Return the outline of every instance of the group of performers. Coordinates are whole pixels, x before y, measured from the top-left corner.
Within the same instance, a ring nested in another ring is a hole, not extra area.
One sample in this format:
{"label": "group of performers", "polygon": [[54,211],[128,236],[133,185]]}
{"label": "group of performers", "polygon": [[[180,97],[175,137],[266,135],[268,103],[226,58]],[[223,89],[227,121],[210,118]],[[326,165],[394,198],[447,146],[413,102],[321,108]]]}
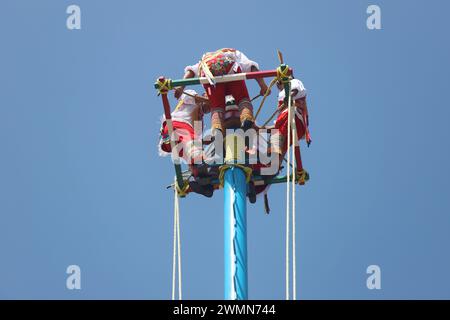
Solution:
{"label": "group of performers", "polygon": [[[272,126],[258,127],[255,123],[253,108],[246,84],[244,80],[221,83],[214,83],[214,77],[233,74],[259,71],[259,64],[249,59],[244,53],[234,49],[226,48],[204,54],[198,63],[186,67],[184,71],[184,78],[205,77],[211,81],[203,86],[206,93],[200,94],[193,90],[187,90],[183,87],[175,87],[174,96],[179,101],[175,109],[171,114],[173,129],[176,141],[178,155],[188,164],[193,177],[189,183],[191,190],[207,197],[212,197],[215,188],[210,184],[201,184],[201,177],[218,175],[215,167],[205,165],[205,157],[214,156],[214,152],[205,152],[205,146],[204,137],[198,135],[198,123],[202,127],[205,114],[211,114],[211,134],[214,140],[219,135],[223,136],[228,128],[241,128],[245,131],[252,129],[275,129],[270,137],[269,151],[278,155],[279,165],[277,173],[282,169],[282,163],[288,147],[288,110],[285,95],[284,85],[281,81],[277,82],[278,93],[277,117]],[[292,103],[295,107],[295,122],[298,141],[304,138],[309,146],[311,140],[308,129],[309,123],[308,110],[306,100],[306,89],[301,81],[291,77],[290,82]],[[163,116],[160,134],[159,150],[161,156],[170,155],[172,151],[167,124]],[[251,203],[256,202],[256,194],[264,191],[266,186],[256,188],[251,180],[249,184],[248,195]],[[267,95],[271,93],[263,78],[256,79],[260,89],[259,95]],[[296,168],[303,171],[299,150],[296,150]],[[262,165],[249,165],[253,170],[258,171]]]}

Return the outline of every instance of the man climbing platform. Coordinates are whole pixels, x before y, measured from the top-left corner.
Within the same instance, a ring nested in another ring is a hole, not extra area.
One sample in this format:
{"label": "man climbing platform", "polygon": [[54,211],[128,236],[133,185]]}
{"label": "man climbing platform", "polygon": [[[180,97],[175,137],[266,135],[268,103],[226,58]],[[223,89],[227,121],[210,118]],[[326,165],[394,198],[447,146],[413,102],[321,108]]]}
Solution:
{"label": "man climbing platform", "polygon": [[[224,48],[213,52],[209,52],[204,54],[199,62],[193,65],[186,67],[184,78],[202,77],[206,77],[209,83],[204,85],[211,107],[211,127],[214,133],[218,131],[224,134],[224,114],[226,102],[225,99],[226,95],[233,95],[239,108],[241,127],[246,130],[252,127],[254,122],[253,109],[248,92],[245,80],[241,80],[223,83],[215,83],[215,77],[232,74],[252,72],[259,71],[259,65],[255,62],[249,59],[241,52],[237,50],[228,48]],[[267,86],[263,78],[256,79],[260,89],[261,96],[267,92]],[[179,87],[175,89],[175,97],[179,99],[185,87]]]}
{"label": "man climbing platform", "polygon": [[[309,119],[306,98],[307,92],[302,82],[298,79],[290,79],[292,103],[295,105],[295,120],[297,136],[297,140],[305,139],[308,146],[311,144],[311,138],[308,127],[309,125]],[[278,101],[278,116],[274,124],[274,128],[278,130],[276,133],[271,136],[271,151],[279,154],[280,160],[280,167],[287,150],[288,136],[288,111],[283,83],[277,82],[277,86],[279,90]],[[299,147],[297,143],[295,143],[295,153],[297,173],[303,175],[303,179],[300,179],[300,183],[304,184],[304,174]]]}
{"label": "man climbing platform", "polygon": [[[194,180],[189,182],[192,191],[203,195],[209,197],[213,196],[213,190],[212,186],[204,186],[199,184],[196,180],[197,178],[205,175],[205,167],[202,162],[203,160],[203,149],[201,139],[194,130],[196,121],[202,123],[204,114],[210,113],[210,105],[207,98],[199,95],[193,90],[186,90],[180,97],[177,105],[175,109],[171,114],[172,119],[173,131],[176,141],[175,147],[179,157],[188,164]],[[168,129],[164,116],[163,115],[160,133],[159,150],[159,156],[165,156],[171,155],[172,151]]]}
{"label": "man climbing platform", "polygon": [[[209,104],[207,99],[200,96],[193,90],[187,90],[181,96],[175,110],[171,113],[173,126],[173,132],[176,138],[176,148],[179,152],[179,156],[188,164],[192,164],[197,163],[202,160],[202,148],[193,142],[198,138],[195,137],[194,126],[195,121],[202,121],[204,114],[209,112]],[[159,148],[159,156],[166,156],[171,155],[172,151],[168,129],[164,115],[162,115],[161,124]]]}

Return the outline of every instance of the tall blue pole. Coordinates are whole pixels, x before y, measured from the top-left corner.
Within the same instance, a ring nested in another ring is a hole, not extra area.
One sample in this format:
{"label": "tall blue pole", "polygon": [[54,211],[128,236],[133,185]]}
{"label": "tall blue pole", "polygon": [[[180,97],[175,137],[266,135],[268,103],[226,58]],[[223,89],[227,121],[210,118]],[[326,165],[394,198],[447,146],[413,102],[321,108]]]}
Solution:
{"label": "tall blue pole", "polygon": [[225,171],[224,180],[224,247],[225,277],[224,281],[225,287],[225,300],[248,300],[247,260],[247,232],[246,209],[246,194],[247,186],[245,173],[240,167],[231,167]]}

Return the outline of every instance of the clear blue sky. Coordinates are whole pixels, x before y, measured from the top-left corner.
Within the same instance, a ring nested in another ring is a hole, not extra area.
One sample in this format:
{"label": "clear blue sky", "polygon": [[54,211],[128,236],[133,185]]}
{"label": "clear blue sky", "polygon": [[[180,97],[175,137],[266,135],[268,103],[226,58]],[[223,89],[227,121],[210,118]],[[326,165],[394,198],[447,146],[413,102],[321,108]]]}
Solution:
{"label": "clear blue sky", "polygon": [[[311,175],[311,182],[298,192],[298,287],[300,299],[450,298],[450,210],[449,93],[450,55],[448,16],[449,1],[269,1],[226,1],[231,10],[225,14],[210,1],[124,1],[15,1],[1,1],[0,23],[0,298],[46,298],[71,299],[114,298],[165,299],[171,297],[172,193],[164,188],[174,176],[170,160],[158,157],[156,149],[162,104],[151,86],[158,75],[179,78],[185,65],[196,61],[203,52],[222,47],[237,47],[267,70],[277,66],[276,48],[280,48],[309,91],[313,146],[304,152],[304,162]],[[212,200],[193,195],[181,201],[184,298],[223,298],[222,208],[223,194],[219,191]],[[284,299],[284,186],[275,186],[270,193],[272,213],[264,216],[262,202],[248,207],[249,297]],[[82,290],[69,292],[65,286],[67,265],[78,264],[82,271]],[[66,30],[66,7],[74,2],[82,9],[82,30]],[[366,27],[367,5],[378,4],[382,11],[382,31],[369,31]],[[375,263],[382,269],[382,290],[366,289],[366,268]],[[275,102],[273,95],[266,105],[264,116],[270,114]],[[255,85],[251,84],[252,95],[256,94]]]}

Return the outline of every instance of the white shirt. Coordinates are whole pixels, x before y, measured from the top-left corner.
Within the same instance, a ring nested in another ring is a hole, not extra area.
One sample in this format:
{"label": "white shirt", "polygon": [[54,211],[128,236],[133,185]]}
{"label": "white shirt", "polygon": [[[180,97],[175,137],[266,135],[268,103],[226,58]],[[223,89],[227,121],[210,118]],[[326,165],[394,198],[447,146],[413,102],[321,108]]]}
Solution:
{"label": "white shirt", "polygon": [[[199,112],[199,105],[196,104],[194,98],[185,94],[180,97],[181,104],[179,104],[177,108],[171,113],[172,120],[186,123],[194,127],[194,115]],[[197,95],[196,91],[192,90],[184,90],[191,95]],[[164,115],[162,121],[166,121]]]}
{"label": "white shirt", "polygon": [[[259,69],[259,65],[255,62],[247,58],[247,56],[241,52],[237,50],[229,52],[224,52],[224,55],[229,57],[231,60],[235,61],[230,73],[236,73],[240,66],[241,72],[245,73],[250,72],[253,66]],[[194,73],[194,77],[199,77],[198,71],[199,69],[199,64],[201,63],[197,63],[197,64],[185,67],[185,74],[187,71],[191,71]]]}
{"label": "white shirt", "polygon": [[[294,96],[293,97],[293,101],[306,97],[307,90],[305,88],[302,82],[298,79],[293,79],[290,81],[291,85],[291,90],[296,90],[298,91],[296,95]],[[278,97],[278,101],[280,102],[284,101],[285,95],[285,91],[283,88],[279,93]],[[295,113],[298,118],[303,122],[303,118],[301,110],[297,108],[295,108]],[[288,112],[288,108],[286,108],[280,113],[282,114],[286,112]],[[276,121],[275,119],[274,123],[275,125]]]}
{"label": "white shirt", "polygon": [[172,112],[172,120],[186,123],[192,126],[194,125],[194,117],[193,117],[196,112],[198,112],[199,106],[195,104],[194,105],[190,104],[182,103],[176,110]]}
{"label": "white shirt", "polygon": [[[290,81],[291,85],[291,90],[296,90],[298,91],[296,95],[294,96],[293,97],[293,101],[306,97],[307,91],[304,86],[302,82],[298,79],[293,79]],[[283,88],[279,93],[278,97],[278,101],[283,101],[285,97],[285,91]]]}

